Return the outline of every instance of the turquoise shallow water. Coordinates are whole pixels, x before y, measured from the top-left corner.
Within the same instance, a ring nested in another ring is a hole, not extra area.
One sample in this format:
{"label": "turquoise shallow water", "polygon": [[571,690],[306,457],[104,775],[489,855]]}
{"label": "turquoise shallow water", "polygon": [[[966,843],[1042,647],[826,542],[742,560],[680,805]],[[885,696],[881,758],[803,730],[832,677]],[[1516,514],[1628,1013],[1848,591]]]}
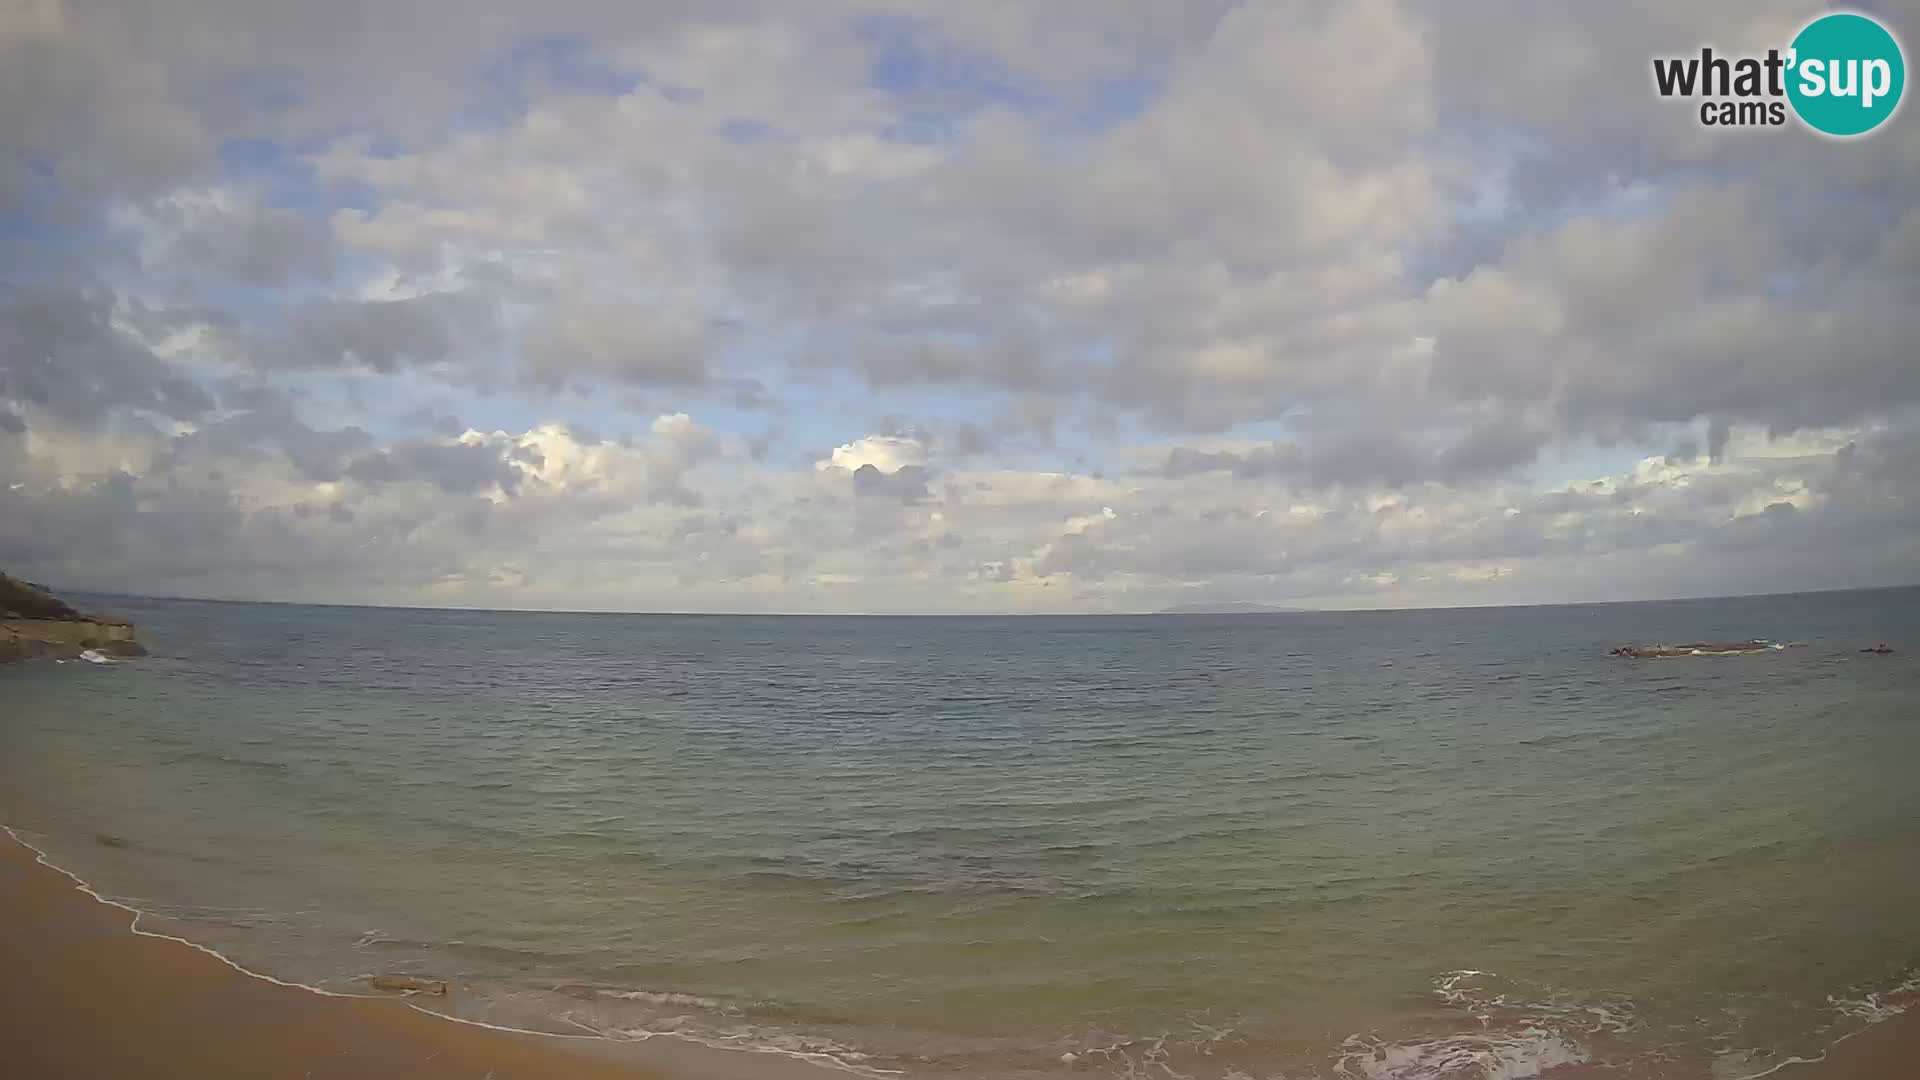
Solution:
{"label": "turquoise shallow water", "polygon": [[[155,655],[115,666],[32,664],[0,671],[0,812],[65,865],[179,933],[285,978],[348,989],[369,972],[409,971],[455,978],[454,1010],[496,1022],[622,1037],[652,1031],[830,1055],[857,1068],[922,1074],[1518,1078],[1573,1060],[1667,1080],[1751,1075],[1859,1027],[1920,967],[1920,663],[1855,651],[1880,639],[1920,649],[1920,589],[1770,598],[1555,608],[1219,617],[975,618],[732,618],[444,612],[110,600],[141,625]],[[1631,662],[1606,655],[1616,642],[1764,637],[1803,644],[1758,656]]]}

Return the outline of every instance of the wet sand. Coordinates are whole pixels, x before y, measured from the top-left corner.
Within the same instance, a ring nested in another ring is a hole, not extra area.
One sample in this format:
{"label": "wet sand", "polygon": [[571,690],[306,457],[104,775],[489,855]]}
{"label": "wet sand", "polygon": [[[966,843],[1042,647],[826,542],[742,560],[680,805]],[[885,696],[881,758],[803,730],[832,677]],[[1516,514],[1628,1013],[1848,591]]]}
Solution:
{"label": "wet sand", "polygon": [[[613,1080],[725,1078],[729,1080],[827,1080],[851,1075],[790,1058],[712,1048],[667,1038],[631,1043],[508,1032],[453,1021],[412,1007],[402,998],[324,995],[246,974],[218,957],[174,939],[134,933],[129,911],[94,899],[65,874],[38,862],[33,852],[0,831],[0,1077],[23,1080],[242,1080],[364,1080],[369,1077]],[[1920,1075],[1920,1009],[1845,1040],[1819,1062],[1786,1066],[1771,1075],[1784,1080],[1913,1080]],[[1578,1080],[1591,1072],[1577,1067],[1547,1074],[1542,1080]]]}
{"label": "wet sand", "polygon": [[675,1077],[753,1080],[819,1080],[850,1075],[790,1058],[711,1048],[666,1037],[633,1043],[532,1035],[469,1025],[429,1014],[398,998],[330,996],[248,975],[215,956],[176,940],[134,933],[131,912],[94,899],[66,875],[36,861],[34,853],[0,831],[0,1076],[12,1080],[242,1080],[366,1080],[373,1077],[610,1080]]}

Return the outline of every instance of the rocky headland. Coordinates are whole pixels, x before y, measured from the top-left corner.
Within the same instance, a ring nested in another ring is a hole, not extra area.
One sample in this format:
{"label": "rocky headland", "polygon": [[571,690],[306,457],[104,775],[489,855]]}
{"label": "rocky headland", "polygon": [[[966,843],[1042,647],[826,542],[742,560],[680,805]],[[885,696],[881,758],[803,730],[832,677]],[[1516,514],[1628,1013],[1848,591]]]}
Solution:
{"label": "rocky headland", "polygon": [[119,656],[144,655],[146,650],[137,642],[132,624],[78,611],[43,587],[0,573],[0,662],[38,658],[75,659],[90,650],[100,654]]}

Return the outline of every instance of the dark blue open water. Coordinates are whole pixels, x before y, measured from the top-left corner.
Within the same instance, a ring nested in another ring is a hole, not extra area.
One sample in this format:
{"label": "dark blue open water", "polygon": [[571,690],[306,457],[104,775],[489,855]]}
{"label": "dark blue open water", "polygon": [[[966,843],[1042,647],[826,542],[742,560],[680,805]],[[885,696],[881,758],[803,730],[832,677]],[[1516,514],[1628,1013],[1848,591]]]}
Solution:
{"label": "dark blue open water", "polygon": [[[1551,608],[1217,617],[963,618],[664,617],[381,610],[117,600],[155,655],[110,667],[37,663],[0,671],[0,815],[102,890],[158,914],[164,926],[282,977],[344,990],[371,972],[412,971],[455,979],[449,1009],[496,1022],[627,1037],[650,1030],[828,1054],[857,1068],[922,1074],[1518,1078],[1572,1060],[1673,1080],[1752,1075],[1868,1023],[1920,964],[1920,664],[1855,651],[1878,640],[1920,650],[1920,589],[1731,600]],[[1606,654],[1613,643],[1761,637],[1804,644],[1760,655],[1629,662]]]}

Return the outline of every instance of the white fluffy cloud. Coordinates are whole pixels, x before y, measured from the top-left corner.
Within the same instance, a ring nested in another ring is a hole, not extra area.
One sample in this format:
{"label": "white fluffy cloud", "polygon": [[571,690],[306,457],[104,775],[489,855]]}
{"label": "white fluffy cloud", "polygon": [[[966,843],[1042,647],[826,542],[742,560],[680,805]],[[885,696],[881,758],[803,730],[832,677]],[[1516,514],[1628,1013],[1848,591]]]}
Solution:
{"label": "white fluffy cloud", "polygon": [[816,467],[822,469],[832,468],[854,471],[866,466],[871,466],[882,472],[892,473],[908,466],[926,465],[928,451],[920,440],[908,436],[890,435],[869,435],[834,448],[828,457],[816,463]]}

